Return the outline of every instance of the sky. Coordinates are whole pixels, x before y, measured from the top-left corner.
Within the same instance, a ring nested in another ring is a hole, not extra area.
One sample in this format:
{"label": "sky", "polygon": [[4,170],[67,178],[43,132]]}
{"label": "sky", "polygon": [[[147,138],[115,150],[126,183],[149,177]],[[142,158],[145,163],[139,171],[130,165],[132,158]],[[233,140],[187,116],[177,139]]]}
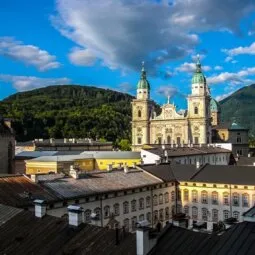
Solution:
{"label": "sky", "polygon": [[179,109],[186,108],[186,98],[191,90],[191,80],[195,65],[196,57],[199,54],[204,72],[213,97],[221,100],[240,88],[255,83],[255,0],[250,0],[107,0],[0,0],[0,100],[14,93],[57,84],[76,84],[93,86],[115,90],[136,95],[136,86],[140,76],[141,64],[144,60],[148,79],[151,85],[151,96],[153,100],[161,104],[166,103],[169,94],[171,103],[175,103]]}

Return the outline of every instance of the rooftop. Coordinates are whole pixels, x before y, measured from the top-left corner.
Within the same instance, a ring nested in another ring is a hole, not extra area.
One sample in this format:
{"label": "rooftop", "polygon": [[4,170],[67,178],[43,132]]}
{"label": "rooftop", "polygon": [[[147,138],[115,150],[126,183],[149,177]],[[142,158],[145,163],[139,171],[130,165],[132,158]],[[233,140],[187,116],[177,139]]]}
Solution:
{"label": "rooftop", "polygon": [[81,179],[65,178],[52,181],[47,181],[41,184],[47,188],[51,190],[61,198],[71,198],[78,197],[95,194],[105,193],[109,192],[126,190],[158,184],[163,182],[152,176],[140,170],[134,169],[130,169],[128,173],[126,173],[122,170],[114,170],[110,172],[105,172],[87,173],[86,177]]}
{"label": "rooftop", "polygon": [[2,204],[17,207],[26,207],[33,204],[33,199],[42,199],[48,201],[53,201],[58,198],[40,186],[34,183],[28,178],[22,175],[4,175],[0,177],[0,204]]}
{"label": "rooftop", "polygon": [[13,217],[22,211],[22,209],[17,208],[0,204],[0,226],[4,224]]}
{"label": "rooftop", "polygon": [[35,158],[28,160],[28,162],[65,162],[72,161],[80,159],[92,159],[93,157],[93,155],[91,154],[81,154],[77,155],[64,155],[54,156],[56,155],[50,156],[43,156]]}
{"label": "rooftop", "polygon": [[30,211],[23,211],[13,217],[0,227],[0,254],[39,254],[44,255],[52,254],[56,255],[69,254],[88,254],[92,255],[109,254],[115,255],[122,254],[136,255],[136,241],[135,234],[125,233],[125,237],[121,231],[119,234],[120,241],[118,245],[116,245],[116,231],[87,224],[82,224],[77,228],[73,228],[68,225],[67,219],[63,218],[57,218],[47,215],[42,218],[36,218]]}
{"label": "rooftop", "polygon": [[139,159],[141,156],[140,152],[124,151],[84,151],[82,154],[82,155],[87,154],[92,154],[95,159]]}

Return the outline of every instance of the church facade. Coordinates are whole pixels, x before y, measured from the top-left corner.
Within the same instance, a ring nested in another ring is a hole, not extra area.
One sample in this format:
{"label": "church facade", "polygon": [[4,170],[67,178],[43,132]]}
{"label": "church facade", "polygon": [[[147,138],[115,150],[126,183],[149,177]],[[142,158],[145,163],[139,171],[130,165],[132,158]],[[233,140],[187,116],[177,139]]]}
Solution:
{"label": "church facade", "polygon": [[210,107],[211,98],[209,89],[207,85],[206,79],[203,74],[201,64],[198,57],[195,71],[192,78],[191,94],[187,98],[188,109],[184,111],[178,112],[175,105],[170,103],[168,97],[168,102],[161,107],[161,113],[157,115],[154,109],[154,103],[150,98],[150,82],[147,80],[145,68],[143,66],[140,79],[137,85],[137,96],[132,102],[132,149],[135,151],[139,151],[144,145],[155,144],[172,144],[178,146],[190,144],[202,144],[211,143],[212,134],[211,131],[211,121],[212,119]]}

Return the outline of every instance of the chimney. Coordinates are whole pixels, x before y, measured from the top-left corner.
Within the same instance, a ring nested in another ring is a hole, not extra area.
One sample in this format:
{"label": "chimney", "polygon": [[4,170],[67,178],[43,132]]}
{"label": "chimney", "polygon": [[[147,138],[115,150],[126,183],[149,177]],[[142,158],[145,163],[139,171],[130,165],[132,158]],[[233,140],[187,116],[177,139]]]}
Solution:
{"label": "chimney", "polygon": [[156,159],[158,160],[155,160],[155,164],[158,165],[160,165],[160,159]]}
{"label": "chimney", "polygon": [[50,138],[50,142],[51,144],[54,143],[55,138],[54,140],[54,138]]}
{"label": "chimney", "polygon": [[148,228],[149,224],[147,220],[145,220],[137,223],[136,238],[136,246],[137,250],[136,254],[139,255],[147,255],[154,246],[155,246],[156,242],[157,239],[155,237],[153,238],[150,237],[150,231],[151,229],[149,227]]}
{"label": "chimney", "polygon": [[162,148],[162,150],[165,150],[165,145],[163,143]]}
{"label": "chimney", "polygon": [[108,172],[112,171],[112,164],[108,164],[107,166],[107,170]]}
{"label": "chimney", "polygon": [[199,169],[200,167],[200,162],[198,160],[196,163],[196,169]]}
{"label": "chimney", "polygon": [[129,172],[129,168],[128,165],[124,165],[124,172],[127,173]]}
{"label": "chimney", "polygon": [[253,166],[255,166],[255,162],[253,162]]}
{"label": "chimney", "polygon": [[251,155],[252,154],[248,153],[248,157],[251,157]]}
{"label": "chimney", "polygon": [[144,165],[144,161],[142,159],[140,165],[143,166]]}
{"label": "chimney", "polygon": [[136,168],[136,162],[133,162],[132,167],[135,168]]}
{"label": "chimney", "polygon": [[121,169],[122,165],[122,163],[118,163],[118,169]]}
{"label": "chimney", "polygon": [[45,216],[46,215],[46,211],[47,205],[45,201],[43,200],[37,199],[33,201],[35,205],[35,216],[39,218],[41,218]]}
{"label": "chimney", "polygon": [[77,205],[71,205],[67,207],[68,211],[69,225],[72,226],[78,227],[82,222],[82,218],[83,208]]}
{"label": "chimney", "polygon": [[164,156],[167,157],[168,157],[168,153],[166,149],[164,152]]}
{"label": "chimney", "polygon": [[67,140],[69,139],[65,138],[64,139],[64,143],[67,143]]}
{"label": "chimney", "polygon": [[79,179],[79,173],[77,169],[76,170],[72,164],[70,167],[69,175],[75,179]]}

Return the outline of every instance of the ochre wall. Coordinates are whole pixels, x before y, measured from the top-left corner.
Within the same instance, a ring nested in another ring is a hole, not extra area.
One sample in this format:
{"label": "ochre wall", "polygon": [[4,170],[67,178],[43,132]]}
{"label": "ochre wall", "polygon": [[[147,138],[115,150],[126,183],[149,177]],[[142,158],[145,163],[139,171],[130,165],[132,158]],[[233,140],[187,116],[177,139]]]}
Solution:
{"label": "ochre wall", "polygon": [[33,162],[26,161],[26,174],[39,174],[53,172],[57,173],[57,162],[37,162],[33,161]]}
{"label": "ochre wall", "polygon": [[107,166],[111,163],[113,168],[117,168],[119,167],[119,163],[122,163],[122,166],[125,165],[132,167],[134,163],[139,164],[141,163],[141,159],[140,158],[136,159],[96,159],[95,164],[95,169],[100,170],[107,170]]}
{"label": "ochre wall", "polygon": [[92,159],[78,159],[80,160],[75,160],[74,163],[74,165],[79,167],[80,170],[85,171],[90,171],[94,170],[94,161],[96,160]]}

